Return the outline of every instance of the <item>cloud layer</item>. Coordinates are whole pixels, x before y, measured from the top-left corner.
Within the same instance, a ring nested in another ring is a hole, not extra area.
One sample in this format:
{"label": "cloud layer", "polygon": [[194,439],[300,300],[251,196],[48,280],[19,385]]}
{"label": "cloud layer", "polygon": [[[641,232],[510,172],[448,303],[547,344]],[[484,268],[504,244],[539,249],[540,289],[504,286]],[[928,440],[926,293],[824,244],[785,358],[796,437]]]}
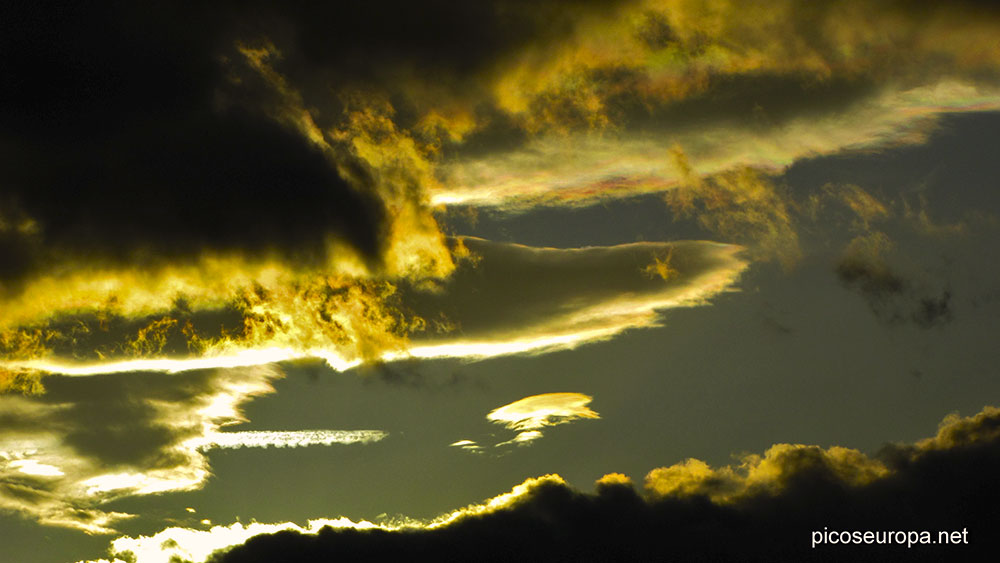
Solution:
{"label": "cloud layer", "polygon": [[83,375],[142,370],[172,372],[187,370],[258,365],[307,357],[323,358],[340,371],[366,360],[448,357],[477,359],[510,354],[540,353],[607,339],[633,328],[657,326],[661,322],[660,311],[671,308],[698,305],[733,285],[747,265],[738,246],[699,241],[684,241],[570,249],[535,248],[463,237],[452,242],[466,256],[448,280],[439,282],[431,292],[418,282],[397,284],[325,276],[310,282],[280,276],[266,285],[239,291],[239,299],[218,308],[198,311],[175,302],[168,312],[132,319],[116,311],[62,316],[41,327],[10,332],[0,343],[12,358],[0,364],[0,369]]}

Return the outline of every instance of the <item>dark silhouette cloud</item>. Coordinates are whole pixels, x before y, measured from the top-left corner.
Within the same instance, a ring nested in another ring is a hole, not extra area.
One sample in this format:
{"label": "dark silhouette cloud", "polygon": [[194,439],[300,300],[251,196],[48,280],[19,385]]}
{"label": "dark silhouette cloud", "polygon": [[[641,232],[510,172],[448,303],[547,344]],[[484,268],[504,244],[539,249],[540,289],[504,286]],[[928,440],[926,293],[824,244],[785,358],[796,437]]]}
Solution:
{"label": "dark silhouette cloud", "polygon": [[237,99],[239,87],[226,78],[234,51],[236,16],[209,9],[189,11],[168,4],[80,6],[50,6],[19,3],[4,9],[1,37],[6,87],[0,95],[0,146],[5,154],[0,176],[4,189],[0,211],[22,218],[20,230],[0,234],[4,279],[10,280],[54,260],[147,262],[196,256],[205,251],[255,253],[270,252],[287,259],[315,261],[326,257],[327,236],[346,240],[369,258],[376,256],[381,243],[382,203],[369,191],[371,181],[358,166],[338,165],[303,137],[259,111],[226,100]]}

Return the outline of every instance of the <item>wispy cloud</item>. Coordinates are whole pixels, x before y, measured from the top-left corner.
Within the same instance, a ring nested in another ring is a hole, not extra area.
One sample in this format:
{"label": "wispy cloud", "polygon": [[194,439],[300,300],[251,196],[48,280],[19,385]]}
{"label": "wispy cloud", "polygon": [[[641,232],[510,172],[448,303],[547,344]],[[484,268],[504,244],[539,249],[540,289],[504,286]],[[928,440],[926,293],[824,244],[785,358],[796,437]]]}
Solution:
{"label": "wispy cloud", "polygon": [[253,431],[219,432],[208,434],[195,442],[200,449],[225,448],[260,448],[275,447],[280,448],[293,447],[304,447],[318,445],[347,444],[361,443],[365,444],[380,441],[389,435],[385,432],[374,430],[356,430],[352,431],[334,430],[301,430],[299,431]]}
{"label": "wispy cloud", "polygon": [[457,447],[467,451],[478,452],[482,450],[482,446],[481,446],[474,440],[467,439],[463,439],[449,444],[449,447]]}
{"label": "wispy cloud", "polygon": [[[845,109],[839,108],[822,115],[807,115],[772,128],[723,118],[689,126],[671,127],[662,131],[610,132],[599,135],[585,132],[532,139],[524,147],[446,162],[441,167],[449,180],[433,191],[431,200],[442,205],[479,207],[507,213],[520,213],[539,206],[579,207],[651,193],[668,192],[682,186],[694,175],[704,177],[749,167],[766,174],[778,174],[799,159],[856,151],[868,151],[924,142],[940,115],[960,111],[982,111],[1000,108],[1000,89],[951,81],[930,87],[919,87],[900,92],[888,92]],[[669,154],[678,147],[687,155],[691,168],[684,171]]]}

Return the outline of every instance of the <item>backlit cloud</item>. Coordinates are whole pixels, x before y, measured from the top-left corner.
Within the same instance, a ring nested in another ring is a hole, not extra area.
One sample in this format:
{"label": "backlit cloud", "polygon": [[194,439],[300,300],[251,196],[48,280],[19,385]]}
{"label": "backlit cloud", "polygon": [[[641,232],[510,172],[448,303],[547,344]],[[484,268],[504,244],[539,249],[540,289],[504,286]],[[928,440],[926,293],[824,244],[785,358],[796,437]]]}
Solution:
{"label": "backlit cloud", "polygon": [[516,431],[529,431],[566,423],[582,418],[600,418],[598,414],[586,406],[592,401],[592,397],[578,393],[567,393],[548,393],[526,397],[493,410],[487,416],[488,420]]}
{"label": "backlit cloud", "polygon": [[[996,298],[992,275],[965,284],[969,265],[990,261],[981,249],[926,246],[911,268],[902,266],[906,238],[892,228],[903,225],[917,242],[976,234],[974,220],[926,204],[925,193],[988,210],[995,169],[968,165],[955,154],[990,153],[987,133],[1000,113],[1000,9],[983,0],[772,0],[534,0],[184,3],[150,0],[83,6],[14,1],[0,16],[0,352],[0,509],[44,525],[110,534],[156,495],[202,489],[211,477],[210,450],[376,444],[389,434],[379,430],[300,429],[238,431],[247,402],[274,392],[273,382],[291,362],[320,358],[338,373],[373,364],[399,382],[472,361],[565,352],[545,359],[560,363],[574,350],[670,323],[673,309],[706,305],[729,291],[745,290],[790,314],[765,320],[783,333],[767,345],[798,344],[788,358],[811,357],[809,343],[816,304],[861,298],[880,320],[940,329],[945,347],[988,337],[992,316],[973,312]],[[186,529],[117,540],[108,557],[124,561],[329,559],[330,552],[397,560],[414,554],[467,559],[655,559],[694,552],[705,559],[802,559],[795,549],[772,556],[761,545],[804,545],[810,525],[996,526],[996,411],[987,408],[978,417],[946,420],[938,437],[870,455],[845,447],[780,444],[720,468],[693,459],[652,470],[641,496],[623,474],[602,478],[595,495],[579,493],[555,475],[526,481],[510,492],[427,521],[355,522],[350,519]],[[470,417],[504,437],[468,434],[439,417],[409,436],[447,427],[411,455],[501,454],[538,441],[549,426],[600,417],[583,393],[535,394],[486,413],[486,409],[537,390],[515,378]],[[765,285],[776,280],[766,265],[748,277],[750,265],[773,260],[789,271],[826,259],[825,281],[800,270],[777,300]],[[848,176],[902,147],[909,156],[841,185],[835,166]],[[929,373],[949,361],[925,340],[912,360]],[[764,351],[754,338],[739,339],[720,361]],[[413,390],[397,385],[380,404],[392,425],[404,416],[390,400]],[[942,137],[926,159],[936,170],[896,174]],[[872,346],[854,359],[872,367],[892,351]],[[979,125],[947,138],[951,114],[975,122]],[[466,237],[478,216],[495,241]],[[753,315],[753,298],[715,313]],[[966,307],[980,325],[948,323]],[[647,203],[634,226],[620,210]],[[916,341],[903,334],[891,349],[908,350]],[[662,359],[662,353],[641,343],[638,354]],[[212,552],[282,529],[217,556]],[[435,492],[420,490],[412,502],[429,503]],[[914,399],[944,400],[914,387]],[[976,198],[951,197],[986,186]],[[283,499],[270,508],[303,509]]]}
{"label": "backlit cloud", "polygon": [[[475,359],[514,354],[529,354],[572,348],[583,344],[609,339],[627,330],[657,326],[664,321],[660,313],[672,308],[701,305],[732,286],[747,266],[739,246],[699,241],[681,241],[670,243],[637,243],[614,246],[571,249],[537,248],[465,238],[465,245],[477,258],[476,265],[462,265],[442,286],[442,292],[413,295],[407,302],[417,314],[426,319],[443,318],[451,327],[438,335],[431,331],[411,337],[411,345],[402,356],[421,358],[450,357]],[[671,272],[667,279],[649,272],[668,259]]]}
{"label": "backlit cloud", "polygon": [[373,430],[247,431],[221,431],[221,427],[243,422],[242,405],[256,397],[274,392],[270,382],[281,375],[273,366],[232,369],[191,371],[170,375],[149,372],[112,374],[82,378],[55,377],[50,380],[47,394],[34,397],[0,395],[0,509],[21,513],[47,525],[76,528],[91,533],[111,533],[116,522],[133,516],[105,509],[104,503],[125,497],[200,489],[212,473],[205,452],[213,448],[264,447],[296,447],[339,444],[365,444],[381,440],[387,433]]}
{"label": "backlit cloud", "polygon": [[[738,246],[699,241],[684,241],[570,249],[537,248],[462,237],[451,244],[473,258],[461,261],[452,275],[430,292],[418,282],[404,284],[325,277],[304,281],[279,268],[270,283],[239,291],[237,300],[206,310],[192,310],[184,302],[171,304],[165,313],[134,318],[119,309],[58,317],[39,328],[9,330],[5,341],[11,358],[0,364],[12,383],[19,373],[57,373],[78,376],[135,371],[174,372],[259,365],[311,357],[324,359],[336,370],[346,370],[368,360],[450,357],[476,359],[515,354],[534,354],[573,347],[614,337],[626,330],[660,325],[662,310],[704,304],[713,296],[730,288],[747,266]],[[669,276],[651,275],[658,267],[669,269]]]}
{"label": "backlit cloud", "polygon": [[[517,433],[512,438],[493,444],[497,448],[504,446],[526,446],[543,437],[542,428],[569,423],[581,419],[600,419],[600,414],[586,406],[592,401],[592,397],[581,393],[565,392],[532,395],[494,409],[486,415],[486,419],[492,423],[501,425]],[[457,447],[469,452],[479,454],[487,452],[476,440],[464,439],[450,444],[451,447]]]}
{"label": "backlit cloud", "polygon": [[[847,2],[807,9],[786,1],[765,8],[723,1],[650,0],[589,5],[484,2],[478,6],[437,5],[419,10],[314,6],[298,9],[264,1],[247,11],[205,6],[186,14],[166,6],[147,11],[119,7],[77,12],[47,24],[41,37],[6,34],[16,90],[0,109],[14,159],[0,173],[8,190],[0,204],[0,307],[0,389],[39,392],[39,372],[132,359],[225,358],[200,367],[246,365],[234,356],[265,350],[269,361],[319,355],[341,370],[364,361],[401,357],[482,357],[570,347],[651,323],[650,302],[615,305],[620,323],[582,323],[564,317],[546,330],[488,339],[461,338],[409,346],[405,338],[424,320],[408,316],[393,297],[399,283],[433,292],[469,253],[443,236],[434,207],[461,205],[516,212],[541,205],[578,206],[655,191],[665,192],[675,217],[692,213],[709,233],[750,248],[750,255],[793,263],[800,253],[792,203],[781,197],[768,178],[803,158],[921,142],[944,112],[997,109],[996,12],[979,10],[974,18],[965,4],[908,10],[891,2]],[[315,23],[347,18],[354,33],[332,34]],[[31,80],[36,65],[53,70],[55,83]],[[25,9],[26,29],[46,15]],[[357,67],[358,52],[380,67]],[[139,38],[130,29],[158,30]],[[183,22],[205,20],[195,31]]]}
{"label": "backlit cloud", "polygon": [[[441,165],[446,181],[431,194],[433,203],[480,207],[511,213],[523,212],[537,206],[583,206],[650,193],[667,192],[681,186],[691,175],[708,176],[748,167],[767,174],[778,174],[797,160],[848,151],[874,150],[924,141],[940,114],[961,111],[980,111],[1000,108],[1000,89],[953,82],[885,94],[846,108],[837,108],[824,115],[807,115],[772,128],[728,119],[666,128],[661,131],[616,131],[533,138],[522,148],[447,161]],[[680,147],[690,163],[688,171],[678,166],[670,152]]]}

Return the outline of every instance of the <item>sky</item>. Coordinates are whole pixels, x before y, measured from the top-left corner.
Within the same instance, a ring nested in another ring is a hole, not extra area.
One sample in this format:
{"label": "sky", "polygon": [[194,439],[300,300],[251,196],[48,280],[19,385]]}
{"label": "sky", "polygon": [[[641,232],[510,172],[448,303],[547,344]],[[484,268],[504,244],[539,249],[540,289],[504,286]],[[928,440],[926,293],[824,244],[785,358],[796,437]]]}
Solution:
{"label": "sky", "polygon": [[[97,7],[10,3],[0,14],[0,396],[0,560],[45,563],[223,563],[347,559],[533,560],[922,560],[995,558],[1000,461],[1000,248],[1000,12],[990,2],[666,0],[304,3],[261,0],[237,3],[109,2]],[[883,532],[883,541],[842,545],[855,532]],[[939,533],[962,532],[956,544],[939,542]]]}

